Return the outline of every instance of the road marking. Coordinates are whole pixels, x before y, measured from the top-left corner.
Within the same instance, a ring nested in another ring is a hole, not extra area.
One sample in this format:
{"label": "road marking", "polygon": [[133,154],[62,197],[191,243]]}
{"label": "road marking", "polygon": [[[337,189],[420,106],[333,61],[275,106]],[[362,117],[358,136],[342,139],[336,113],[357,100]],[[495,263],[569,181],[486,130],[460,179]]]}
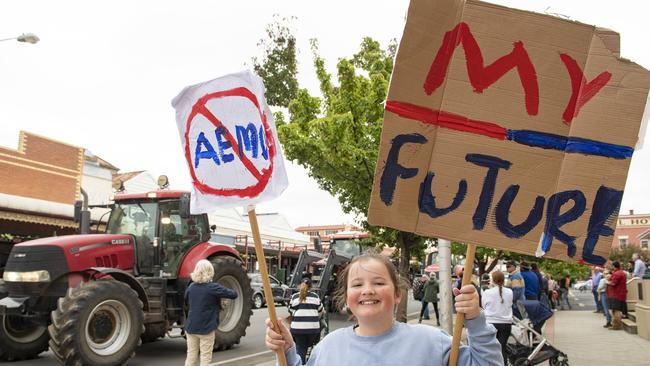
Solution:
{"label": "road marking", "polygon": [[266,351],[260,352],[253,354],[248,355],[230,359],[223,361],[210,363],[209,365],[212,366],[221,365],[226,364],[245,359],[263,355],[265,354],[274,353],[273,351],[268,350]]}

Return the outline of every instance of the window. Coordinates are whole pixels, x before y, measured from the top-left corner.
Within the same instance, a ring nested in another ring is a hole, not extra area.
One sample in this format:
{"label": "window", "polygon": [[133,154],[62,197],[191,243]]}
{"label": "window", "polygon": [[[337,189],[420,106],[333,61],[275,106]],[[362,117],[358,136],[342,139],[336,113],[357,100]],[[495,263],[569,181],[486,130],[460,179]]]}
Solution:
{"label": "window", "polygon": [[641,242],[641,248],[644,249],[648,249],[650,245],[650,239],[642,239]]}
{"label": "window", "polygon": [[619,237],[619,244],[621,249],[625,249],[627,247],[628,243],[628,239],[626,238]]}
{"label": "window", "polygon": [[325,235],[332,235],[337,233],[339,231],[333,230],[326,230]]}
{"label": "window", "polygon": [[318,231],[309,231],[308,233],[307,231],[307,235],[316,237],[319,236],[319,235]]}

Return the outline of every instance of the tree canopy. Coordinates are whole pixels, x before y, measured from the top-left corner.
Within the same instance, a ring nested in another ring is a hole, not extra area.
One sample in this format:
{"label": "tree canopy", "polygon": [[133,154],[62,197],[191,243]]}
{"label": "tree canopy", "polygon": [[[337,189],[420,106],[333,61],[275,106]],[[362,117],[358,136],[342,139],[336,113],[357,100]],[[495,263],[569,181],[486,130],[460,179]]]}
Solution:
{"label": "tree canopy", "polygon": [[[384,105],[396,50],[396,43],[392,42],[384,50],[376,40],[364,38],[357,53],[348,58],[340,58],[336,66],[336,75],[329,74],[324,59],[319,55],[317,40],[310,41],[315,70],[320,86],[320,96],[313,96],[306,88],[298,88],[294,98],[288,103],[289,121],[284,124],[284,118],[279,115],[278,132],[286,157],[304,167],[321,188],[338,198],[344,212],[356,214],[358,218],[365,218],[371,195],[383,121]],[[363,219],[363,226],[373,233],[375,240],[391,246],[400,246],[400,274],[407,278],[411,249],[422,245],[424,238],[414,234],[390,229],[369,227]],[[273,95],[284,93],[284,84],[274,82],[268,74],[259,74],[265,81],[268,100],[280,100]],[[282,24],[269,27],[274,31],[267,35],[272,39],[287,38],[288,28]],[[406,301],[398,311],[398,320],[406,321]],[[261,43],[288,49],[283,42],[266,41]],[[271,62],[259,64],[254,60],[256,70],[270,68]],[[270,55],[283,54],[272,49],[265,51]],[[274,58],[268,57],[264,59],[276,62]]]}

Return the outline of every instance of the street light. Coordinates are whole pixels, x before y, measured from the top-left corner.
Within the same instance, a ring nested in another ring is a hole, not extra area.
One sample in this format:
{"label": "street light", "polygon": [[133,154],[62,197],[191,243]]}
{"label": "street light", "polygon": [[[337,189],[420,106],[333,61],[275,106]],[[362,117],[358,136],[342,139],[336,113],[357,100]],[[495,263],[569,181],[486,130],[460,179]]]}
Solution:
{"label": "street light", "polygon": [[37,43],[40,40],[38,36],[32,33],[25,33],[17,37],[6,38],[4,39],[0,39],[0,42],[5,41],[12,40],[16,40],[20,42],[24,42],[28,43],[33,44]]}

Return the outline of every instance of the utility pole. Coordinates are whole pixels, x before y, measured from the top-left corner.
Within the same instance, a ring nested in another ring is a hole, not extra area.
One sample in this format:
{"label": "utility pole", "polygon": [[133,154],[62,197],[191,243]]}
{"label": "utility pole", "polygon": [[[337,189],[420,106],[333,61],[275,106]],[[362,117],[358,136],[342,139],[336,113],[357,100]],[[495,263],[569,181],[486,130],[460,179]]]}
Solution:
{"label": "utility pole", "polygon": [[453,327],[452,316],[452,291],[451,268],[451,241],[444,239],[438,239],[438,248],[439,272],[440,277],[439,280],[439,297],[441,328],[451,335]]}

